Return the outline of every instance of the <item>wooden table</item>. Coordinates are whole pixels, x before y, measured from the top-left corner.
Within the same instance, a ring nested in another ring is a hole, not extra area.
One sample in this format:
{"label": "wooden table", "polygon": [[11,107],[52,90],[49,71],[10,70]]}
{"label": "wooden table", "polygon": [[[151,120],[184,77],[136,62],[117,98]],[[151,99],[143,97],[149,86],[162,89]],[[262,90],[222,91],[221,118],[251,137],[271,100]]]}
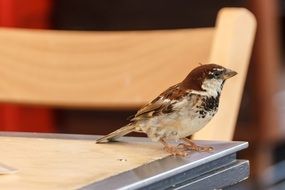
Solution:
{"label": "wooden table", "polygon": [[210,189],[227,187],[237,183],[245,179],[249,176],[249,162],[245,160],[236,160],[236,152],[248,147],[248,142],[229,142],[207,141],[196,141],[201,145],[205,144],[213,146],[215,150],[210,153],[198,153],[196,152],[185,158],[170,156],[163,151],[161,145],[150,142],[145,138],[124,137],[121,142],[106,144],[95,144],[94,141],[98,136],[88,135],[46,134],[30,133],[7,133],[0,133],[0,162],[15,168],[19,171],[13,174],[0,175],[0,189],[39,189],[43,190],[48,189],[145,189],[163,189],[167,188],[176,189]]}

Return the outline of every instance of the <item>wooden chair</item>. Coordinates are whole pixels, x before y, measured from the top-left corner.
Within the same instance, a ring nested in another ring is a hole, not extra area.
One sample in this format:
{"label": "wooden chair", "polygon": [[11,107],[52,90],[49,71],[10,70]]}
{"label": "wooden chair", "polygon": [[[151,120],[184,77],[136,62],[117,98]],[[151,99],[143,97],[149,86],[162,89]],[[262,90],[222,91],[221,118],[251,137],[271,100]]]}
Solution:
{"label": "wooden chair", "polygon": [[223,92],[219,112],[210,125],[197,134],[194,138],[208,139],[231,140],[233,135],[251,51],[255,32],[255,18],[245,9],[238,8],[234,9],[224,9],[219,12],[216,28],[209,28],[174,30],[158,31],[124,32],[91,32],[57,31],[0,28],[0,101],[5,102],[46,105],[53,106],[102,108],[108,108],[121,109],[138,107],[153,99],[161,92],[171,85],[181,81],[188,73],[192,69],[200,63],[216,63],[236,70],[239,74],[227,83]]}
{"label": "wooden chair", "polygon": [[[194,139],[227,140],[232,140],[240,103],[255,34],[256,23],[253,15],[244,8],[226,8],[219,11],[216,28],[208,28],[154,31],[103,32],[56,31],[0,28],[0,101],[18,103],[64,107],[71,107],[125,109],[136,108],[150,101],[169,86],[182,80],[188,73],[192,69],[200,63],[215,63],[236,70],[239,74],[226,83],[222,94],[220,108],[218,113],[208,126],[194,136]],[[127,167],[117,165],[116,173],[127,168],[132,168],[164,155],[159,150],[155,153],[151,150],[144,151],[140,147],[137,151],[143,151],[150,154],[141,157],[139,162],[132,163]],[[81,142],[82,146],[96,146],[91,143]],[[66,147],[76,144],[62,142]],[[16,154],[15,150],[4,150],[11,153]],[[94,165],[85,168],[91,170]],[[34,143],[27,140],[29,145]],[[9,162],[8,156],[5,162]],[[112,144],[107,147],[116,146]],[[56,144],[53,140],[51,144]]]}

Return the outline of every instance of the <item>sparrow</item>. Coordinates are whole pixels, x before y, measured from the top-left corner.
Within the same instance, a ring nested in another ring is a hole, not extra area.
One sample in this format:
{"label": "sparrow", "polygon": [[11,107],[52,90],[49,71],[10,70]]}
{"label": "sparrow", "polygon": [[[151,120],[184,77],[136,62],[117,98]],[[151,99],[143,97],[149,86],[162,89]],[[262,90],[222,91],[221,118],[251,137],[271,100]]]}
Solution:
{"label": "sparrow", "polygon": [[[140,132],[144,133],[153,141],[162,143],[167,152],[173,155],[184,156],[188,155],[189,150],[203,152],[204,151],[208,152],[214,149],[211,147],[203,147],[198,145],[191,141],[189,137],[207,125],[217,112],[218,110],[220,95],[226,80],[236,75],[237,72],[216,64],[205,64],[197,67],[190,72],[182,82],[172,86],[160,94],[160,95],[137,111],[134,117],[131,119],[129,124],[111,133],[96,140],[96,143],[101,143],[113,141],[131,132]],[[172,145],[167,142],[169,140],[173,140],[183,142],[176,146]]]}

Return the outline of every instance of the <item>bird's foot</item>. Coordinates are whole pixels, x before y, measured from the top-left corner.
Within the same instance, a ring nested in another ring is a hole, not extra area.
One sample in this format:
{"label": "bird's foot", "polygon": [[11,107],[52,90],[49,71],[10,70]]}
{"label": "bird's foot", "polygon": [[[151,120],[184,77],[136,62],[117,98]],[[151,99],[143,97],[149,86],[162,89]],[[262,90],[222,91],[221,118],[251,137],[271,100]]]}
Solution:
{"label": "bird's foot", "polygon": [[214,148],[210,146],[199,146],[197,145],[193,146],[192,144],[180,143],[177,147],[181,148],[185,150],[193,150],[199,152],[212,152],[210,151],[214,150]]}
{"label": "bird's foot", "polygon": [[165,146],[164,149],[166,151],[171,154],[175,156],[177,155],[178,156],[182,156],[184,157],[188,155],[188,153],[185,149],[181,149],[178,147],[176,147],[168,145],[169,146]]}
{"label": "bird's foot", "polygon": [[214,148],[210,146],[200,146],[196,144],[189,139],[187,138],[183,138],[185,139],[181,139],[185,142],[183,143],[181,143],[176,147],[180,147],[185,150],[193,150],[199,152],[210,152],[214,150]]}

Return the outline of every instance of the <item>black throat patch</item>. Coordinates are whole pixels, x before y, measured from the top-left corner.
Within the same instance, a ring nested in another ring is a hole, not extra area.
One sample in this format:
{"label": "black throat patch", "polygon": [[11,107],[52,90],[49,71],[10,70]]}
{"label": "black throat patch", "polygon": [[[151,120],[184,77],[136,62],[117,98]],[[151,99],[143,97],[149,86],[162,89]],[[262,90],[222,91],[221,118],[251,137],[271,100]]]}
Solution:
{"label": "black throat patch", "polygon": [[201,105],[204,109],[204,110],[208,112],[211,111],[216,111],[218,109],[219,103],[220,94],[219,94],[215,97],[207,97],[203,98],[203,101]]}

